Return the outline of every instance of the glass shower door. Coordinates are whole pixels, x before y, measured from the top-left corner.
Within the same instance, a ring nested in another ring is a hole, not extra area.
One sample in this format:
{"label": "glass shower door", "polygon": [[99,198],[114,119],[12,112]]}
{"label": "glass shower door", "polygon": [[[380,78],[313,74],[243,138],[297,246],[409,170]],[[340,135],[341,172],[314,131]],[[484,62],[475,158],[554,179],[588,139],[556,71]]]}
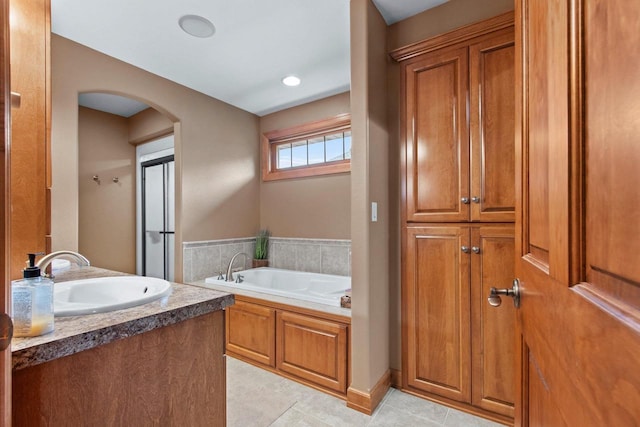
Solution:
{"label": "glass shower door", "polygon": [[170,281],[174,280],[174,243],[175,239],[174,230],[175,225],[174,216],[174,185],[175,165],[173,155],[142,163],[142,190],[143,222],[142,226],[143,232],[143,255],[142,274],[146,276],[162,278]]}

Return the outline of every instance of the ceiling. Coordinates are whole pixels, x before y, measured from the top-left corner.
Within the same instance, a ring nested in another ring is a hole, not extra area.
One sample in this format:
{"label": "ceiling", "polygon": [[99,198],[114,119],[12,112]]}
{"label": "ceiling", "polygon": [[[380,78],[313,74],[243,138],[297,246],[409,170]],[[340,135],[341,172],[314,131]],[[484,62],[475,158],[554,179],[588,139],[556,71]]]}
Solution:
{"label": "ceiling", "polygon": [[[180,0],[120,0],[98,1],[52,0],[52,32],[165,78],[260,116],[286,108],[347,91],[350,86],[349,0]],[[448,0],[373,0],[388,25],[443,3]],[[177,21],[186,14],[200,15],[215,24],[215,34],[209,38],[197,38],[184,33]],[[126,116],[131,115],[130,105],[124,105],[129,111],[120,111],[118,97],[91,96],[84,99],[81,105]],[[283,86],[280,79],[291,74],[301,77],[302,83],[296,87]]]}

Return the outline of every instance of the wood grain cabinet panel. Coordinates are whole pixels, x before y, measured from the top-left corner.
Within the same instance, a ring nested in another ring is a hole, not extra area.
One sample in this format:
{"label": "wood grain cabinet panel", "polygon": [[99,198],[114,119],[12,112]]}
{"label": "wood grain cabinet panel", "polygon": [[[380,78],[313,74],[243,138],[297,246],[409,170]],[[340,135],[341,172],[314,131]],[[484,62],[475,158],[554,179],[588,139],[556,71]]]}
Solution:
{"label": "wood grain cabinet panel", "polygon": [[235,305],[227,309],[226,338],[226,350],[228,354],[284,376],[342,398],[346,396],[349,378],[349,346],[350,318],[258,299],[237,295]]}
{"label": "wood grain cabinet panel", "polygon": [[10,0],[10,47],[11,91],[20,94],[20,106],[11,109],[11,154],[10,158],[11,236],[10,242],[11,264],[11,279],[21,278],[28,252],[45,252],[50,232],[50,207],[47,201],[47,192],[51,185],[50,156],[50,128],[51,106],[50,71],[50,0],[38,0],[26,1]]}
{"label": "wood grain cabinet panel", "polygon": [[15,371],[13,377],[13,426],[172,426],[221,427],[226,425],[226,364],[223,352],[224,316],[221,310],[129,337],[41,364]]}
{"label": "wood grain cabinet panel", "polygon": [[508,297],[500,307],[491,307],[487,301],[490,287],[509,288],[514,276],[514,226],[510,224],[462,225],[409,226],[405,232],[404,280],[402,310],[405,328],[403,346],[404,387],[410,390],[444,397],[510,418],[514,416],[515,380],[515,308]]}
{"label": "wood grain cabinet panel", "polygon": [[469,46],[470,112],[471,175],[471,221],[511,222],[515,220],[515,76],[515,48],[513,32],[508,31]]}
{"label": "wood grain cabinet panel", "polygon": [[276,334],[277,346],[277,368],[281,371],[310,381],[323,387],[342,393],[346,393],[347,385],[347,361],[348,327],[344,324],[292,313],[279,311],[277,315],[277,330]]}
{"label": "wood grain cabinet panel", "polygon": [[226,346],[227,352],[270,367],[275,367],[275,310],[271,308],[246,302],[236,301],[235,305],[230,307],[226,311]]}
{"label": "wood grain cabinet panel", "polygon": [[404,64],[404,100],[406,155],[406,221],[411,222],[513,222],[515,218],[515,58],[514,34],[512,27],[470,41],[464,44],[419,55]]}
{"label": "wood grain cabinet panel", "polygon": [[515,311],[509,299],[496,309],[488,304],[489,288],[510,288],[514,275],[514,226],[516,201],[515,88],[515,54],[514,15],[510,12],[391,52],[392,57],[402,63],[401,114],[405,159],[401,173],[404,191],[403,216],[404,223],[402,263],[402,332],[403,336],[402,387],[409,391],[502,422],[510,422],[514,416]]}
{"label": "wood grain cabinet panel", "polygon": [[467,226],[434,226],[430,227],[408,227],[406,231],[405,276],[403,298],[403,324],[408,325],[403,343],[403,366],[407,387],[433,393],[459,401],[471,402],[470,334],[469,255],[462,251],[462,247],[469,247],[469,232]]}
{"label": "wood grain cabinet panel", "polygon": [[478,248],[478,253],[471,252],[471,287],[472,367],[472,403],[478,407],[510,417],[514,417],[515,379],[515,322],[516,310],[510,298],[504,298],[500,307],[493,307],[488,304],[487,300],[491,287],[502,288],[510,288],[514,277],[514,225],[500,226],[488,226],[472,227],[471,234],[472,248]]}
{"label": "wood grain cabinet panel", "polygon": [[407,119],[405,133],[407,141],[406,159],[407,203],[407,220],[416,222],[433,221],[464,221],[469,219],[469,205],[462,202],[461,198],[469,194],[469,153],[467,120],[468,64],[468,51],[465,47],[426,54],[405,65],[405,105]]}

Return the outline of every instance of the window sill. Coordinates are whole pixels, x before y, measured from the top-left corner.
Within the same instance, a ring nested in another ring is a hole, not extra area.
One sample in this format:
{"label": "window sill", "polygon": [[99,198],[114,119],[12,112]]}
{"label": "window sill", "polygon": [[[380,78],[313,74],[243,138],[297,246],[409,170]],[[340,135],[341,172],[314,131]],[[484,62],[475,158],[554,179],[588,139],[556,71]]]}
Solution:
{"label": "window sill", "polygon": [[285,170],[269,171],[263,171],[263,181],[273,181],[287,179],[291,179],[327,175],[343,173],[349,173],[351,169],[351,165],[349,160],[338,162],[331,164],[325,164],[318,166],[295,168]]}

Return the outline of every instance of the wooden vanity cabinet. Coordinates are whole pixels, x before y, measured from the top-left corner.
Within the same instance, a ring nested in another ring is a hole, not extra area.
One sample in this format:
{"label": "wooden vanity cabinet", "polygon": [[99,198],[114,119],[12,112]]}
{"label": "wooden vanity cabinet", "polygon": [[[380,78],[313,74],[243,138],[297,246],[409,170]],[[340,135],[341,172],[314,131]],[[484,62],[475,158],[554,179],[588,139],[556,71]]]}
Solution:
{"label": "wooden vanity cabinet", "polygon": [[82,351],[44,363],[13,371],[13,426],[192,426],[221,427],[226,425],[226,365],[223,348],[224,321],[223,311],[219,310]]}
{"label": "wooden vanity cabinet", "polygon": [[403,63],[404,85],[406,164],[406,221],[411,222],[465,222],[469,221],[510,222],[515,220],[515,168],[514,145],[515,80],[514,76],[515,58],[513,27],[465,42],[419,55]]}
{"label": "wooden vanity cabinet", "polygon": [[497,225],[452,225],[410,226],[405,229],[405,250],[403,308],[403,323],[409,327],[403,345],[404,388],[413,391],[439,396],[513,418],[514,380],[514,343],[515,309],[510,299],[504,301],[500,307],[492,307],[486,302],[490,287],[509,282],[514,278],[514,225]]}
{"label": "wooden vanity cabinet", "polygon": [[227,344],[226,348],[227,354],[340,397],[346,397],[348,382],[349,338],[350,320],[344,317],[257,299],[236,295],[236,304],[227,309],[226,320]]}

